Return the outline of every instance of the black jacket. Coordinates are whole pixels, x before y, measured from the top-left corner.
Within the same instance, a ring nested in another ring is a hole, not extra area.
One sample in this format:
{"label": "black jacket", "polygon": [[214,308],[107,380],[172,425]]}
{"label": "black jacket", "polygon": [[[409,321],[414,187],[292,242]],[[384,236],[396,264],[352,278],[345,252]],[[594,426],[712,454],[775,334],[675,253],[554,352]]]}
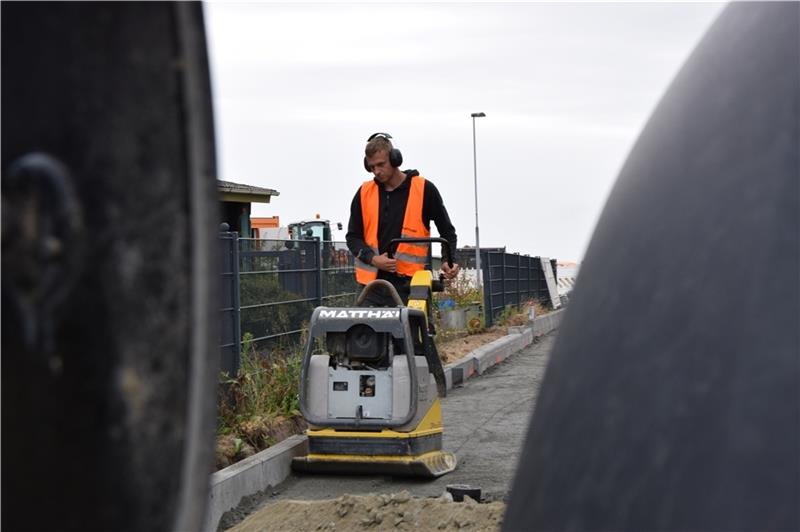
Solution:
{"label": "black jacket", "polygon": [[[395,238],[400,238],[410,187],[410,178],[420,174],[415,170],[405,170],[406,178],[401,185],[394,190],[387,192],[382,184],[376,181],[380,191],[379,200],[378,248],[381,254],[388,251],[389,242]],[[457,236],[438,190],[432,182],[426,178],[424,191],[422,212],[423,222],[430,231],[430,221],[434,222],[441,237],[449,241],[454,252],[457,244]],[[363,262],[370,264],[374,253],[365,243],[359,186],[351,204],[351,212],[346,239],[349,250]],[[385,278],[388,272],[378,271],[379,278]]]}

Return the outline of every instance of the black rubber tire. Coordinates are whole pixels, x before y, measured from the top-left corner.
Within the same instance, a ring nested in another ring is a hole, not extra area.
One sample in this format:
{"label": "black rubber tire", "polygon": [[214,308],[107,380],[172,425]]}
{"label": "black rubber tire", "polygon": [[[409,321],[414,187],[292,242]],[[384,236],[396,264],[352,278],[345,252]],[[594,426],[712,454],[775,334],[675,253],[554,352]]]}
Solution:
{"label": "black rubber tire", "polygon": [[2,126],[3,215],[2,294],[2,477],[4,530],[199,530],[202,526],[213,457],[217,368],[219,361],[216,234],[218,225],[212,112],[202,11],[200,3],[121,3],[89,2],[81,3],[2,3]]}
{"label": "black rubber tire", "polygon": [[512,490],[503,530],[800,530],[800,347],[799,226],[800,198],[800,3],[733,3],[726,8],[688,60],[651,117],[624,166],[596,228],[547,369]]}

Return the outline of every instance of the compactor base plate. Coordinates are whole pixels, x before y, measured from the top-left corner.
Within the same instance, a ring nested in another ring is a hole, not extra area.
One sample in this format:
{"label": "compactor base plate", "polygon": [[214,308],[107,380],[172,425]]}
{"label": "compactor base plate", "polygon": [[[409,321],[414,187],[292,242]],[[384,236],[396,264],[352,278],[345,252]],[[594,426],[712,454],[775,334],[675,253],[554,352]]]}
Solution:
{"label": "compactor base plate", "polygon": [[310,454],[306,456],[294,458],[292,464],[293,470],[314,473],[353,474],[372,474],[429,478],[436,478],[454,470],[456,466],[456,459],[453,454],[445,451],[438,450],[429,452],[416,456],[375,456]]}

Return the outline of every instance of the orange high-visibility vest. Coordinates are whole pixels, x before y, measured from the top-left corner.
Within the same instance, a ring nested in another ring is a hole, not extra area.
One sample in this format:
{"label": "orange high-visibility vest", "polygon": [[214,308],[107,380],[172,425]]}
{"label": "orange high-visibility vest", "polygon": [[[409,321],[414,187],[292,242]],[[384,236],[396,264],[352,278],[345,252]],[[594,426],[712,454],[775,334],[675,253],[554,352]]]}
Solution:
{"label": "orange high-visibility vest", "polygon": [[[422,176],[411,176],[409,195],[404,215],[401,237],[406,238],[425,238],[430,237],[430,232],[423,222],[422,214],[425,180]],[[378,244],[379,188],[373,179],[362,183],[360,191],[361,208],[365,242],[375,254],[379,254]],[[394,256],[397,261],[397,274],[411,276],[416,272],[424,269],[427,259],[429,244],[425,243],[413,244],[403,243],[398,246]],[[366,284],[377,278],[377,268],[356,259],[355,264],[356,281],[361,284]]]}

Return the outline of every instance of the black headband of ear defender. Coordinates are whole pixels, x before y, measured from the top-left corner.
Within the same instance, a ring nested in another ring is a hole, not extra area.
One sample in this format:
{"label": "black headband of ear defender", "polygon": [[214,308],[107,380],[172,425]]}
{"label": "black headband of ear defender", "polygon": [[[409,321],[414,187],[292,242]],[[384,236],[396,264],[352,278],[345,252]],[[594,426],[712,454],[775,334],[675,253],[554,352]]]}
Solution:
{"label": "black headband of ear defender", "polygon": [[382,137],[388,140],[388,139],[392,139],[392,136],[390,134],[381,132],[377,132],[373,134],[367,139],[367,143],[377,137]]}
{"label": "black headband of ear defender", "polygon": [[[389,151],[389,161],[392,167],[397,168],[402,164],[403,160],[402,152],[394,147]],[[390,134],[381,132],[376,132],[367,139],[367,143],[377,137],[383,137],[391,143],[392,136]],[[371,172],[372,171],[369,165],[366,157],[364,157],[364,166],[367,172]]]}

